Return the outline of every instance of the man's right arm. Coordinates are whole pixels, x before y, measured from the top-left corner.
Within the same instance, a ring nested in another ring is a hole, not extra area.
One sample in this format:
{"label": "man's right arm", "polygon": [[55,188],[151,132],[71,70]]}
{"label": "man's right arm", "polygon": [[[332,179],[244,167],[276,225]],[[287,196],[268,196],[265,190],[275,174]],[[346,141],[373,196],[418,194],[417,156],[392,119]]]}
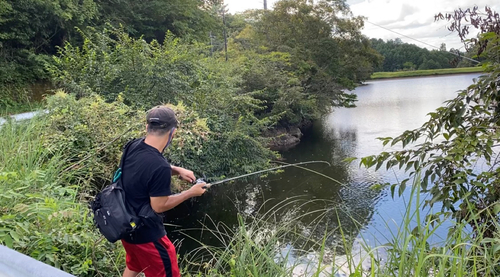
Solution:
{"label": "man's right arm", "polygon": [[194,185],[189,189],[178,194],[167,196],[154,197],[150,197],[151,206],[156,213],[161,213],[169,210],[173,208],[190,198],[200,196],[206,192],[206,188],[202,188],[207,185],[204,183],[200,183]]}

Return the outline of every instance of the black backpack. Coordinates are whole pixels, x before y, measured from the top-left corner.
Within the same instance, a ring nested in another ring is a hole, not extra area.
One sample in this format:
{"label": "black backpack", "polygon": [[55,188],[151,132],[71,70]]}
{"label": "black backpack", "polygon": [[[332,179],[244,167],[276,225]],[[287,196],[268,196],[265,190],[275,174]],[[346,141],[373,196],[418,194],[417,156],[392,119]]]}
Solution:
{"label": "black backpack", "polygon": [[131,236],[134,231],[141,226],[141,220],[139,216],[137,216],[134,210],[125,200],[125,193],[122,182],[122,170],[127,152],[131,144],[136,140],[131,140],[126,145],[123,152],[119,168],[115,173],[112,183],[104,188],[102,191],[97,194],[94,200],[90,204],[93,214],[94,221],[98,229],[104,236],[107,240],[113,243],[127,236]]}

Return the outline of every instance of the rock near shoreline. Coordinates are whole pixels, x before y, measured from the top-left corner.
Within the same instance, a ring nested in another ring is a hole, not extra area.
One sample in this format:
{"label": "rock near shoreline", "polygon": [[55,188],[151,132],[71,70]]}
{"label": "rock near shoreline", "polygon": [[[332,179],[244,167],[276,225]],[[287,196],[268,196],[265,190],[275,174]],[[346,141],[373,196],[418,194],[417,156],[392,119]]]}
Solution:
{"label": "rock near shoreline", "polygon": [[280,127],[267,131],[264,135],[270,139],[268,146],[271,150],[278,151],[285,151],[295,146],[300,143],[302,137],[304,132],[312,126],[312,121],[304,121],[298,126]]}

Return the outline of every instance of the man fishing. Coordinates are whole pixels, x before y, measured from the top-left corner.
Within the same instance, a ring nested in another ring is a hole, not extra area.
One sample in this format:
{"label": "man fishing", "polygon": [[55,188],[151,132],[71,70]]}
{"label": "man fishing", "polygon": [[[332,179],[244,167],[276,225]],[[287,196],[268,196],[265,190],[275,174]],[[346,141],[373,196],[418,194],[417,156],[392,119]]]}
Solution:
{"label": "man fishing", "polygon": [[157,213],[161,213],[171,209],[190,198],[200,196],[206,192],[205,183],[198,183],[179,194],[172,195],[170,187],[172,175],[178,175],[181,179],[191,183],[196,180],[192,171],[183,168],[170,165],[167,160],[163,157],[162,153],[171,142],[176,130],[177,122],[174,111],[164,106],[158,106],[149,111],[146,118],[147,123],[146,128],[147,134],[145,138],[137,139],[133,141],[126,155],[123,171],[123,184],[126,196],[126,200],[135,210],[139,214],[148,216],[143,225],[139,228],[129,237],[121,240],[126,252],[126,268],[122,277],[135,277],[141,272],[150,277],[180,276],[175,249],[173,245],[167,237],[163,224],[162,219]]}

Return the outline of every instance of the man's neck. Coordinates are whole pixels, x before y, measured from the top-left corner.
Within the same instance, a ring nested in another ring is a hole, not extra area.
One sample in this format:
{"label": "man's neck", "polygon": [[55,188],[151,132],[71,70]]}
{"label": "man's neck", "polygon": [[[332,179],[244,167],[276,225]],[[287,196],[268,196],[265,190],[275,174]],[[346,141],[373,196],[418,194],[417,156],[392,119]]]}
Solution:
{"label": "man's neck", "polygon": [[144,141],[147,144],[155,148],[161,153],[165,147],[167,142],[165,138],[151,135],[147,135]]}

